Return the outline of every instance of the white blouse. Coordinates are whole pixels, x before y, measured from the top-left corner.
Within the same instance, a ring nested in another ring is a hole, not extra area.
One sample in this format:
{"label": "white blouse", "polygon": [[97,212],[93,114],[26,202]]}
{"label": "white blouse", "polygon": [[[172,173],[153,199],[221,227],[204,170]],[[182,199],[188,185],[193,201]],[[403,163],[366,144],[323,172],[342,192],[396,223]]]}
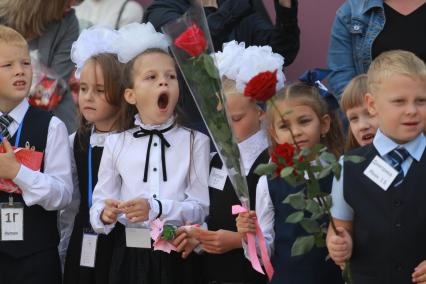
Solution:
{"label": "white blouse", "polygon": [[[163,180],[161,156],[161,141],[157,135],[153,135],[149,158],[149,165],[147,182],[143,182],[147,150],[150,137],[146,136],[138,138],[133,137],[133,133],[141,129],[139,127],[120,133],[111,135],[106,139],[98,176],[98,181],[93,194],[93,204],[90,210],[90,221],[95,232],[108,234],[116,224],[106,225],[101,221],[100,216],[104,208],[105,200],[110,199],[125,201],[136,198],[147,198],[151,208],[148,221],[133,224],[127,221],[123,213],[118,217],[118,221],[127,227],[138,227],[149,228],[149,223],[159,214],[159,206],[156,198],[162,203],[162,213],[161,218],[169,224],[182,225],[187,222],[201,224],[208,214],[209,201],[208,184],[210,142],[208,137],[201,133],[178,126],[174,127],[163,134],[171,147],[165,147],[165,153],[167,181]],[[155,129],[161,130],[170,127],[173,123],[173,119],[160,126],[144,125],[137,117],[135,124],[148,130]]]}

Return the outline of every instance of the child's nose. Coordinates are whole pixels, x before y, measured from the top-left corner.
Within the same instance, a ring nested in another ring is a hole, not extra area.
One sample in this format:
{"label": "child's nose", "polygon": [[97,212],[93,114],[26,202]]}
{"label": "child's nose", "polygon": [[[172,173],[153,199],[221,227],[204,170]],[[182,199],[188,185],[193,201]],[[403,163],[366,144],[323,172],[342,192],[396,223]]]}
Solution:
{"label": "child's nose", "polygon": [[16,65],[14,69],[15,75],[23,75],[24,73],[24,67],[20,64],[16,64]]}

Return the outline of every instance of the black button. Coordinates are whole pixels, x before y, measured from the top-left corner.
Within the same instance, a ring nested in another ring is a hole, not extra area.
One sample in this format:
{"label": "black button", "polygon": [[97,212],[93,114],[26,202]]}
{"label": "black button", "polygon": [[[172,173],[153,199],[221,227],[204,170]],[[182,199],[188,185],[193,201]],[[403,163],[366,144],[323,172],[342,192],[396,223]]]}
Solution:
{"label": "black button", "polygon": [[153,168],[153,171],[156,172],[157,170],[157,168]]}
{"label": "black button", "polygon": [[395,226],[396,228],[400,228],[401,226],[401,224],[400,223],[396,223]]}
{"label": "black button", "polygon": [[394,207],[398,207],[401,206],[402,203],[400,202],[402,201],[396,200],[394,202]]}
{"label": "black button", "polygon": [[156,198],[156,194],[153,194],[153,198]]}
{"label": "black button", "polygon": [[155,141],[153,144],[153,146],[157,146],[158,145]]}

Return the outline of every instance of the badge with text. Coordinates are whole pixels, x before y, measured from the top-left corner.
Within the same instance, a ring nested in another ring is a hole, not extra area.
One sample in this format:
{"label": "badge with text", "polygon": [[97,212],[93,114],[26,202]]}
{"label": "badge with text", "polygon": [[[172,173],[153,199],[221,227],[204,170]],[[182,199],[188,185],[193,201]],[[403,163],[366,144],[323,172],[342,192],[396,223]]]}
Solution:
{"label": "badge with text", "polygon": [[83,235],[81,254],[80,262],[80,266],[88,267],[93,268],[95,267],[96,254],[98,235],[90,229],[85,229]]}
{"label": "badge with text", "polygon": [[151,248],[151,238],[150,231],[149,229],[141,228],[128,228],[127,226],[125,230],[126,234],[126,245],[127,247],[140,248]]}
{"label": "badge with text", "polygon": [[226,182],[227,177],[227,173],[225,170],[212,167],[209,177],[208,186],[219,190],[223,190]]}
{"label": "badge with text", "polygon": [[10,203],[4,203],[0,204],[1,231],[1,241],[23,241],[24,237],[23,236],[23,231],[24,205],[21,203],[8,202]]}
{"label": "badge with text", "polygon": [[391,166],[378,156],[376,156],[365,170],[364,174],[384,190],[386,191],[392,183],[398,174],[398,172]]}

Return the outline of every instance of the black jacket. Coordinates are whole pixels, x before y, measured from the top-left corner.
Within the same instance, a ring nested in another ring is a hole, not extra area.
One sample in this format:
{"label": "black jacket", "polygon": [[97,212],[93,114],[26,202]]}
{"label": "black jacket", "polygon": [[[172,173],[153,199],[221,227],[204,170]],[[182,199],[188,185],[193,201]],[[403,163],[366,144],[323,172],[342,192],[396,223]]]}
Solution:
{"label": "black jacket", "polygon": [[[276,22],[275,26],[259,11],[255,11],[251,3],[253,0],[218,0],[219,8],[205,8],[207,18],[215,50],[218,51],[222,49],[223,43],[233,40],[240,42],[245,42],[246,46],[255,45],[270,45],[274,52],[281,54],[285,59],[285,66],[290,65],[294,61],[299,49],[299,44],[300,32],[297,19],[297,0],[292,0],[292,8],[285,8],[279,5],[277,0],[275,0]],[[188,10],[190,4],[188,0],[154,0],[145,13],[144,22],[151,22],[158,31],[163,25],[178,18]]]}

